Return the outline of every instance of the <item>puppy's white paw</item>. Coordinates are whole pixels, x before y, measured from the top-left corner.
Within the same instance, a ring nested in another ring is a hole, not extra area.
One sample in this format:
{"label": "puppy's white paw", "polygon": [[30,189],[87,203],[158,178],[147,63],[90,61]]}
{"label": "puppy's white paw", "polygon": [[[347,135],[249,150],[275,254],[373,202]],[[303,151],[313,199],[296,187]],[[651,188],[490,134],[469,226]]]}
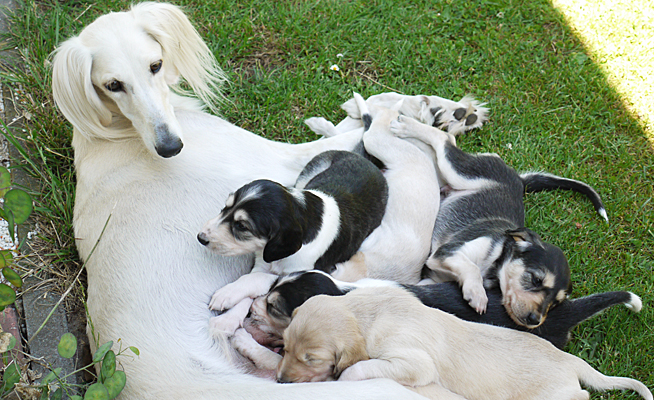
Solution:
{"label": "puppy's white paw", "polygon": [[305,120],[304,123],[314,132],[325,137],[330,137],[335,136],[338,134],[335,127],[332,122],[329,121],[322,117],[313,117]]}
{"label": "puppy's white paw", "polygon": [[476,310],[480,315],[486,312],[488,300],[483,284],[477,282],[473,283],[466,281],[462,286],[462,291],[464,299],[469,302],[470,306]]}
{"label": "puppy's white paw", "polygon": [[210,331],[213,336],[218,336],[223,335],[232,336],[242,324],[242,320],[237,316],[229,313],[226,313],[221,315],[210,318]]}
{"label": "puppy's white paw", "polygon": [[338,379],[340,381],[356,381],[365,380],[366,378],[365,373],[364,375],[363,370],[359,364],[361,363],[355,363],[355,364],[347,368],[343,371]]}
{"label": "puppy's white paw", "polygon": [[210,301],[209,306],[210,309],[220,311],[232,308],[240,301],[248,296],[242,294],[241,290],[238,289],[238,287],[232,284],[228,284],[215,292]]}
{"label": "puppy's white paw", "polygon": [[356,119],[361,119],[361,113],[358,105],[355,99],[353,98],[346,102],[341,105],[341,108],[346,112],[349,117]]}
{"label": "puppy's white paw", "polygon": [[412,137],[411,132],[412,128],[411,127],[413,123],[420,123],[413,119],[400,114],[397,118],[392,120],[390,124],[390,130],[393,135],[399,138],[407,138]]}

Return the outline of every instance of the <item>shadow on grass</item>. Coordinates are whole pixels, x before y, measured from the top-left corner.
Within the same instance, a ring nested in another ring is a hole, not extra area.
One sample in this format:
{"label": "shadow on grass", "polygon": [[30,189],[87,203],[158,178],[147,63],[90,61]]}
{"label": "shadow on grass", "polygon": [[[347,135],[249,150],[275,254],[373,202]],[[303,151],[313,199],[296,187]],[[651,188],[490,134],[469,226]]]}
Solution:
{"label": "shadow on grass", "polygon": [[[518,170],[542,170],[591,183],[603,197],[611,223],[605,224],[582,197],[567,193],[541,193],[527,197],[527,224],[567,252],[573,272],[574,296],[608,290],[630,290],[643,297],[645,305],[654,302],[654,221],[653,152],[638,121],[626,111],[622,100],[561,17],[548,1],[516,2],[506,0],[467,2],[438,1],[406,2],[380,0],[371,2],[293,1],[276,2],[252,0],[236,3],[229,1],[180,1],[233,81],[225,90],[231,102],[224,105],[223,116],[238,125],[271,138],[300,141],[316,138],[301,122],[310,116],[324,116],[336,122],[345,115],[338,107],[355,90],[367,96],[392,89],[408,94],[434,94],[455,99],[470,93],[489,104],[492,119],[481,131],[470,133],[458,142],[467,151],[495,151]],[[56,130],[38,126],[31,133],[49,147],[69,156],[70,126],[54,113],[48,87],[49,78],[45,58],[56,42],[80,31],[82,27],[107,10],[125,8],[128,2],[114,1],[101,4],[84,2],[61,5],[27,2],[25,8],[40,19],[36,30],[25,25],[25,15],[16,17],[13,42],[24,51],[31,75],[19,75],[15,80],[43,91],[32,94],[35,104],[44,103],[48,107],[32,112],[36,119],[51,121]],[[652,330],[653,314],[647,306],[638,317],[617,308],[577,329],[568,350],[585,358],[604,373],[633,376],[654,387],[649,364],[654,357]],[[70,168],[70,160],[59,158],[57,168]],[[339,72],[329,69],[336,63]]]}

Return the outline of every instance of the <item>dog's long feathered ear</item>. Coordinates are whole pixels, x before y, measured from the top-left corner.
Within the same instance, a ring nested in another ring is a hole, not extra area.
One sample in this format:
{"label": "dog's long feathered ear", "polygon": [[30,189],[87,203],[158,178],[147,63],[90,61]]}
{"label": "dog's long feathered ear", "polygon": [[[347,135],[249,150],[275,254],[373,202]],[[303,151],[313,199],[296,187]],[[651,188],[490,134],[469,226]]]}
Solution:
{"label": "dog's long feathered ear", "polygon": [[145,30],[149,34],[160,44],[163,50],[163,63],[167,71],[166,80],[178,93],[187,94],[177,85],[179,76],[189,84],[197,96],[213,111],[217,111],[217,105],[223,98],[219,88],[226,80],[226,76],[217,64],[212,53],[180,8],[173,5],[164,3],[144,2],[133,6],[131,10],[137,20]]}
{"label": "dog's long feathered ear", "polygon": [[517,228],[519,229],[511,230],[507,231],[507,235],[513,238],[518,243],[522,242],[526,242],[538,245],[542,247],[542,242],[539,236],[534,232],[527,228]]}
{"label": "dog's long feathered ear", "polygon": [[360,361],[369,359],[366,347],[365,340],[360,331],[355,316],[347,312],[343,314],[346,320],[340,334],[344,340],[339,345],[335,353],[334,376],[337,379],[345,369]]}
{"label": "dog's long feathered ear", "polygon": [[88,48],[82,44],[81,39],[74,37],[61,44],[54,53],[53,64],[53,78],[52,85],[54,100],[61,111],[64,115],[78,131],[88,137],[92,135],[103,136],[107,126],[111,124],[112,114],[104,105],[96,92],[91,80],[92,56]]}
{"label": "dog's long feathered ear", "polygon": [[303,232],[299,223],[295,221],[287,221],[281,221],[282,225],[267,243],[263,251],[263,260],[268,263],[290,256],[302,248]]}

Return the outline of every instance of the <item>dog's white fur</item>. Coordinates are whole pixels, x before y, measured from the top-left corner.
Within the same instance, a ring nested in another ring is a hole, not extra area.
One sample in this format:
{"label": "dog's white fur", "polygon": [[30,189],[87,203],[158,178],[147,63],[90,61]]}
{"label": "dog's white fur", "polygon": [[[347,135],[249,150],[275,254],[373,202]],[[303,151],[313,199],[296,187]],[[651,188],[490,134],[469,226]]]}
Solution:
{"label": "dog's white fur", "polygon": [[636,391],[645,399],[652,400],[652,394],[641,382],[628,378],[605,376],[595,370],[582,359],[558,349],[547,341],[532,334],[495,326],[464,321],[442,311],[427,307],[406,290],[395,287],[357,289],[343,296],[316,296],[309,299],[295,311],[291,323],[284,333],[285,354],[277,370],[278,380],[288,382],[312,381],[337,378],[341,381],[390,378],[409,386],[441,385],[448,390],[470,399],[503,400],[507,399],[534,400],[588,400],[590,393],[581,389],[580,382],[596,390],[627,389]]}
{"label": "dog's white fur", "polygon": [[[176,7],[161,3],[142,3],[128,11],[102,16],[76,36],[62,44],[53,59],[53,92],[58,106],[74,127],[73,142],[77,175],[77,188],[73,223],[80,257],[85,260],[88,273],[88,310],[94,329],[91,333],[102,342],[120,339],[122,344],[139,347],[140,357],[121,357],[121,364],[127,374],[127,384],[120,399],[224,399],[247,398],[287,399],[382,398],[418,398],[391,380],[355,384],[277,385],[249,375],[236,365],[244,359],[214,340],[208,332],[211,313],[206,306],[213,292],[246,272],[252,264],[251,257],[222,257],[211,253],[197,242],[196,233],[233,189],[257,178],[269,178],[291,186],[303,166],[318,153],[330,149],[352,149],[361,139],[362,129],[310,143],[295,145],[271,142],[199,110],[198,102],[175,95],[170,89],[181,76],[202,99],[211,101],[213,89],[223,77],[213,62],[213,57],[183,13]],[[180,154],[166,160],[157,154],[157,144],[179,140],[185,145]],[[123,83],[124,92],[110,92],[105,86],[115,79]],[[155,75],[150,70],[150,64],[163,59],[163,68]]]}

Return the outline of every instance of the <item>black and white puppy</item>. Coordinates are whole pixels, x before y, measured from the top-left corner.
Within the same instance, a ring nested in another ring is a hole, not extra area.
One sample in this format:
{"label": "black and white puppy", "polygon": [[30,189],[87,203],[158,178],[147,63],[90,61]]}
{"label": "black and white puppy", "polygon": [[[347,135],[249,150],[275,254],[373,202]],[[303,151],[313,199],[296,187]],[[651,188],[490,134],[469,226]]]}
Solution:
{"label": "black and white puppy", "polygon": [[240,352],[255,362],[260,369],[273,369],[281,357],[267,348],[283,347],[283,332],[290,323],[293,311],[311,297],[322,294],[329,295],[342,295],[358,287],[391,286],[401,287],[415,295],[425,305],[447,312],[468,321],[490,324],[528,332],[544,338],[559,348],[563,348],[569,340],[569,333],[577,325],[611,306],[622,304],[634,312],[639,312],[643,306],[640,297],[628,291],[618,291],[595,294],[576,299],[565,299],[555,308],[551,310],[547,319],[539,326],[533,329],[517,324],[509,315],[503,305],[501,291],[497,288],[487,289],[488,304],[486,313],[480,315],[472,309],[462,295],[457,283],[451,281],[442,283],[426,285],[402,285],[389,281],[365,279],[355,283],[341,282],[318,270],[292,274],[280,279],[269,293],[256,299],[252,305],[249,316],[244,323],[244,330],[239,330],[231,342]]}
{"label": "black and white puppy", "polygon": [[486,310],[488,301],[485,288],[499,287],[503,295],[503,302],[509,315],[517,324],[533,328],[543,323],[550,308],[563,301],[571,290],[570,269],[563,252],[557,247],[542,241],[536,233],[524,227],[523,193],[559,189],[573,190],[587,195],[600,215],[608,220],[599,195],[586,183],[543,173],[528,173],[520,175],[495,154],[469,154],[456,147],[453,136],[437,128],[423,124],[411,118],[401,116],[391,123],[391,130],[397,137],[417,139],[431,146],[435,152],[439,176],[451,191],[442,202],[435,226],[432,245],[432,254],[426,263],[430,278],[437,282],[453,280],[460,284],[464,298],[481,314]]}
{"label": "black and white puppy", "polygon": [[[229,196],[219,216],[207,222],[198,235],[199,242],[221,255],[230,256],[255,253],[255,265],[250,273],[216,291],[210,302],[210,309],[231,311],[211,319],[211,328],[216,331],[233,333],[247,313],[253,298],[267,293],[279,276],[294,272],[315,269],[331,272],[337,264],[349,261],[357,252],[363,242],[380,224],[384,215],[388,196],[388,185],[382,173],[372,162],[357,154],[341,151],[328,151],[317,156],[308,163],[298,178],[295,187],[287,188],[278,183],[267,180],[258,180],[245,185]],[[357,262],[347,264],[356,266]]]}

